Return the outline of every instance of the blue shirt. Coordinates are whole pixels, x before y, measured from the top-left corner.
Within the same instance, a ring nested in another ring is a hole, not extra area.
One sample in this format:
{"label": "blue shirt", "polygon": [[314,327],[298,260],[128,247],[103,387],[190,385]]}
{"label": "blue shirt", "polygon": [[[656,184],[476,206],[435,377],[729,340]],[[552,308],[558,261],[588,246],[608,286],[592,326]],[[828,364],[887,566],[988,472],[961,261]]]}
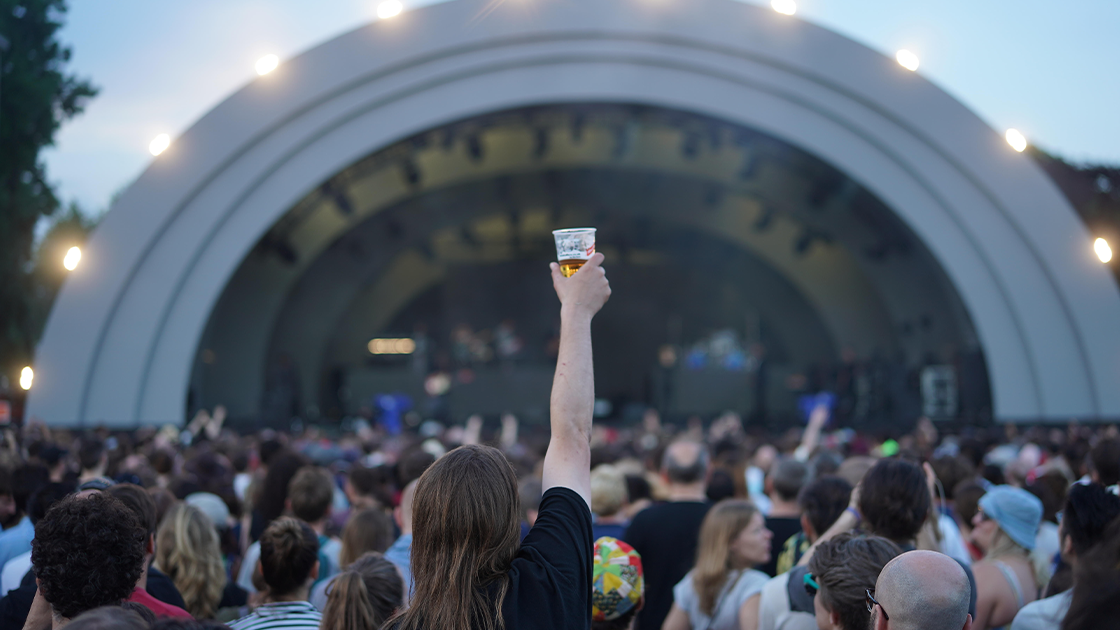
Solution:
{"label": "blue shirt", "polygon": [[413,589],[410,566],[410,562],[412,534],[403,534],[384,552],[384,557],[397,566],[401,573],[406,587],[407,596],[411,597]]}
{"label": "blue shirt", "polygon": [[0,567],[10,560],[31,550],[31,543],[34,537],[34,528],[28,516],[24,516],[17,525],[0,533]]}

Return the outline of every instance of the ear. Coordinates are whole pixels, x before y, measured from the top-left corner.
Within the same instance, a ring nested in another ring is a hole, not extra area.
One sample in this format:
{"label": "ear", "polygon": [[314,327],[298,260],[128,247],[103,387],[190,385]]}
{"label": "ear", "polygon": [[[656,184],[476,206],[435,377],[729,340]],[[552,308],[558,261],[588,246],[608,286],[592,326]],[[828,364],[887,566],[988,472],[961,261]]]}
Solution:
{"label": "ear", "polygon": [[154,534],[149,534],[147,539],[146,548],[146,554],[153,555],[155,551],[155,547]]}
{"label": "ear", "polygon": [[971,630],[973,622],[972,614],[967,615],[966,620],[961,630]]}
{"label": "ear", "polygon": [[884,616],[881,607],[877,607],[877,609],[874,614],[875,621],[875,625],[873,630],[887,630],[889,622]]}
{"label": "ear", "polygon": [[815,542],[818,536],[817,532],[814,529],[807,515],[803,513],[800,518],[800,521],[802,529],[811,542]]}
{"label": "ear", "polygon": [[403,528],[403,513],[402,508],[399,506],[394,508],[392,513],[393,519],[396,524],[398,528]]}
{"label": "ear", "polygon": [[287,513],[291,513],[292,507],[291,500],[289,499],[285,499],[285,512]]}
{"label": "ear", "polygon": [[836,630],[844,630],[839,614],[837,610],[833,609],[834,610],[829,611],[829,620],[832,628]]}
{"label": "ear", "polygon": [[318,561],[316,561],[312,568],[309,576],[312,583],[318,579],[319,573],[320,565]]}
{"label": "ear", "polygon": [[1068,560],[1076,557],[1076,554],[1072,546],[1072,538],[1067,535],[1062,537],[1060,553],[1063,558]]}

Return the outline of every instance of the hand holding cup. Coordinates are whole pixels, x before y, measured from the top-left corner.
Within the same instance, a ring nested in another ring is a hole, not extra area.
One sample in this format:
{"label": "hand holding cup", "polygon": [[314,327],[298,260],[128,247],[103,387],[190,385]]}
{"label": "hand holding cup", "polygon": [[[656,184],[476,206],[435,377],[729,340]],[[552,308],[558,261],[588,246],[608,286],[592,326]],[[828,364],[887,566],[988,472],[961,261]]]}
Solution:
{"label": "hand holding cup", "polygon": [[570,277],[566,278],[562,273],[559,264],[554,262],[550,265],[554,287],[561,302],[563,311],[568,311],[574,314],[582,314],[592,317],[602,308],[611,295],[611,289],[602,266],[604,255],[595,252],[581,268]]}

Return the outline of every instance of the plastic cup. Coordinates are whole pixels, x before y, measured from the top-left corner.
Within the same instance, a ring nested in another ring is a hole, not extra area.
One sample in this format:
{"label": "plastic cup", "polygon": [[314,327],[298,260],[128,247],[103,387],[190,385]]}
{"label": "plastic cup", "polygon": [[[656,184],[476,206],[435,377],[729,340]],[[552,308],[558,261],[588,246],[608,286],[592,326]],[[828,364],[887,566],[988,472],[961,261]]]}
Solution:
{"label": "plastic cup", "polygon": [[596,228],[570,228],[553,231],[557,252],[557,258],[562,274],[566,277],[572,276],[595,252]]}

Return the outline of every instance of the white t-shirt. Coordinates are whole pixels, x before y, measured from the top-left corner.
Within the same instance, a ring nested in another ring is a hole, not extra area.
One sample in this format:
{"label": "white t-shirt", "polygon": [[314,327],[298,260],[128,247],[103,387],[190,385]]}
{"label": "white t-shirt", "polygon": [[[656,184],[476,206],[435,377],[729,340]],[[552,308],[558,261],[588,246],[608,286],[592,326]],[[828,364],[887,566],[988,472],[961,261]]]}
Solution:
{"label": "white t-shirt", "polygon": [[1030,559],[1034,567],[1035,573],[1043,587],[1048,583],[1052,575],[1055,558],[1060,552],[1061,544],[1058,525],[1047,521],[1041,521],[1035,540],[1035,546],[1030,553]]}
{"label": "white t-shirt", "polygon": [[1011,630],[1059,630],[1061,624],[1069,610],[1072,600],[1072,588],[1067,591],[1051,597],[1029,603],[1019,610],[1010,627]]}
{"label": "white t-shirt", "polygon": [[699,597],[692,582],[693,570],[673,588],[674,601],[688,615],[692,630],[739,630],[738,618],[739,610],[743,603],[753,595],[759,592],[769,579],[768,575],[756,570],[747,570],[740,572],[736,571],[732,572],[717,598],[714,610],[715,616],[714,621],[700,610]]}
{"label": "white t-shirt", "polygon": [[940,551],[944,554],[949,556],[968,566],[972,565],[972,559],[957,523],[950,517],[944,514],[939,514],[938,525],[941,535]]}

